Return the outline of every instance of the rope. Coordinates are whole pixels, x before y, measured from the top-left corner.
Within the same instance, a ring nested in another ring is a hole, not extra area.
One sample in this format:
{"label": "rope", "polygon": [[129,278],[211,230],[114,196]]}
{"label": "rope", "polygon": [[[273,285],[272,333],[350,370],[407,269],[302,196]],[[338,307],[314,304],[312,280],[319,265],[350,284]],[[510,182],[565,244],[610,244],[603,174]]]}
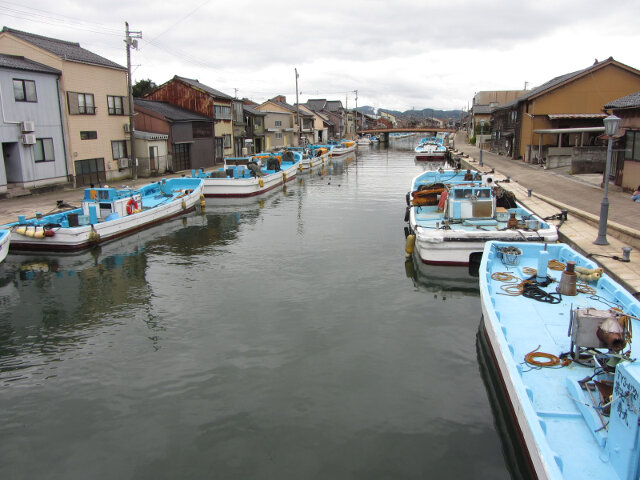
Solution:
{"label": "rope", "polygon": [[553,304],[559,304],[561,301],[561,295],[557,293],[556,294],[547,292],[538,287],[536,283],[527,281],[522,283],[522,294],[524,297],[533,299],[537,301]]}
{"label": "rope", "polygon": [[[542,352],[538,352],[540,345],[532,351],[526,354],[524,358],[527,363],[534,366],[539,367],[553,367],[560,366],[562,367],[567,366],[571,363],[571,359],[567,357],[561,359],[553,354]],[[547,359],[543,361],[536,360],[536,358],[542,358]]]}
{"label": "rope", "polygon": [[565,270],[565,264],[557,260],[553,259],[548,261],[548,268],[553,269],[551,270],[561,271]]}

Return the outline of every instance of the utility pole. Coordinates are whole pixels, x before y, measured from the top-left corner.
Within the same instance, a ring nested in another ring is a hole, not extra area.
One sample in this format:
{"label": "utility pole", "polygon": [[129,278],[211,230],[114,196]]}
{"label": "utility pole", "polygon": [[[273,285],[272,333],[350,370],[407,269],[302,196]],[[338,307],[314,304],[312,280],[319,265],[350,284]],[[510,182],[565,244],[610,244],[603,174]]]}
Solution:
{"label": "utility pole", "polygon": [[348,137],[347,136],[348,122],[348,92],[345,96],[345,109],[343,113],[344,117],[344,138]]}
{"label": "utility pole", "polygon": [[358,133],[358,112],[357,108],[358,94],[358,90],[355,90],[355,106],[356,104],[355,111],[355,138],[357,141]]}
{"label": "utility pole", "polygon": [[132,179],[137,181],[137,161],[135,149],[135,143],[134,106],[132,90],[131,65],[131,59],[130,50],[132,46],[137,49],[138,44],[137,39],[142,38],[142,31],[130,31],[128,22],[125,22],[126,30],[126,36],[124,41],[126,45],[127,63],[127,79],[128,93],[129,115],[130,153],[130,160],[132,172]]}
{"label": "utility pole", "polygon": [[299,145],[301,144],[302,132],[300,121],[299,99],[298,97],[299,93],[298,88],[298,79],[299,75],[297,72],[297,68],[294,68],[295,73],[296,95],[296,112],[298,128],[298,135]]}

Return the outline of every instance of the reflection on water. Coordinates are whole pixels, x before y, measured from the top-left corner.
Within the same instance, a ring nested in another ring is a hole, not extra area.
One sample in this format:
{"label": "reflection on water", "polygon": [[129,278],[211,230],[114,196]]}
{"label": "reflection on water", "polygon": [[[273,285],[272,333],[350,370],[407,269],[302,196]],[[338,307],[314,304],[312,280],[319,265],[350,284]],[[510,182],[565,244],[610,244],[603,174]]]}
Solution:
{"label": "reflection on water", "polygon": [[478,329],[476,345],[479,369],[489,397],[491,407],[495,420],[496,429],[500,436],[503,453],[506,463],[513,479],[526,480],[533,478],[533,473],[528,464],[528,460],[517,432],[517,428],[511,414],[511,407],[505,395],[498,372],[492,358],[491,352],[484,333],[483,319]]}
{"label": "reflection on water", "polygon": [[480,309],[475,278],[460,269],[446,270],[404,262],[403,214],[409,182],[419,171],[409,150],[378,147],[301,174],[265,197],[243,200],[208,199],[204,209],[77,255],[10,254],[0,268],[0,461],[6,478],[208,478],[213,471],[216,478],[507,478],[507,474],[484,385],[479,377],[474,336]]}
{"label": "reflection on water", "polygon": [[417,289],[434,293],[434,298],[439,298],[443,301],[456,299],[463,296],[479,297],[479,289],[477,275],[473,276],[469,271],[469,267],[455,267],[435,265],[427,265],[422,262],[417,254],[413,254],[410,258],[405,260],[405,269],[407,278],[412,279],[414,285]]}

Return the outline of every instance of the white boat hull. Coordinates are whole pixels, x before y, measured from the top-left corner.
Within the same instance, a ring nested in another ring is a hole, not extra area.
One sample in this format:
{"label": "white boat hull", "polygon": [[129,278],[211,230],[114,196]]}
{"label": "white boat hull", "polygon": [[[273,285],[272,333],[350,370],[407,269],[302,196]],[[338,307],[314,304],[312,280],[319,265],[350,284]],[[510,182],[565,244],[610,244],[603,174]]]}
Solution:
{"label": "white boat hull", "polygon": [[5,259],[8,253],[10,244],[11,236],[11,232],[7,230],[7,232],[0,240],[0,264]]}
{"label": "white boat hull", "polygon": [[[165,220],[194,210],[202,194],[202,183],[199,188],[195,189],[190,193],[160,207],[152,208],[112,220],[101,222],[91,225],[55,229],[55,236],[39,238],[12,232],[11,248],[18,250],[79,250],[97,244],[109,241],[149,227]],[[43,227],[28,227],[27,232],[31,230]]]}
{"label": "white boat hull", "polygon": [[330,157],[337,157],[342,156],[355,151],[356,147],[355,143],[354,145],[353,145],[349,147],[341,147],[332,149],[329,153]]}
{"label": "white boat hull", "polygon": [[323,165],[329,161],[329,152],[327,152],[322,155],[317,157],[302,158],[304,159],[300,163],[300,171],[310,170],[311,169]]}
{"label": "white boat hull", "polygon": [[556,242],[558,238],[557,231],[554,226],[533,231],[525,230],[479,231],[429,229],[418,226],[415,217],[415,209],[411,208],[410,225],[415,234],[415,250],[422,262],[428,264],[460,266],[469,265],[471,257],[475,255],[481,256],[486,242],[491,240],[506,241],[531,241]]}
{"label": "white boat hull", "polygon": [[[293,179],[296,175],[302,163],[298,162],[284,170],[260,177],[242,178],[204,178],[204,196],[211,198],[249,197],[263,194]],[[262,179],[262,186],[259,184]]]}

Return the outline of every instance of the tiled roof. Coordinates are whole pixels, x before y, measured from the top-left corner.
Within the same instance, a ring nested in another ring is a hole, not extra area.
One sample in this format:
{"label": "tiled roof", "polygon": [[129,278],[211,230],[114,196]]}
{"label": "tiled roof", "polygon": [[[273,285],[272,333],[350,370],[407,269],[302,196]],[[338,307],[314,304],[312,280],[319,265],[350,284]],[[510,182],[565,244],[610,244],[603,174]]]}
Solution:
{"label": "tiled roof", "polygon": [[0,67],[5,68],[28,71],[43,73],[47,73],[59,75],[62,73],[58,70],[53,68],[28,59],[21,56],[10,55],[4,54],[0,54]]}
{"label": "tiled roof", "polygon": [[233,97],[210,87],[201,83],[196,79],[191,79],[175,75],[174,78],[184,82],[192,86],[200,89],[204,91],[214,97],[231,100],[233,99]]}
{"label": "tiled roof", "polygon": [[207,117],[181,108],[165,102],[138,98],[134,98],[134,104],[148,109],[161,114],[168,119],[172,121],[211,121],[211,119]]}
{"label": "tiled roof", "polygon": [[66,41],[52,38],[12,29],[4,26],[0,33],[7,33],[12,35],[37,47],[41,48],[54,54],[65,60],[101,66],[123,70],[127,69],[118,64],[85,49],[80,47],[79,43]]}
{"label": "tiled roof", "polygon": [[556,77],[541,85],[533,89],[517,99],[519,101],[526,100],[555,87],[567,81],[577,77],[592,70],[596,69],[609,62],[613,61],[612,56],[602,62],[596,62],[588,68],[569,73]]}
{"label": "tiled roof", "polygon": [[640,107],[640,91],[628,95],[617,99],[609,103],[604,106],[605,109],[628,108],[636,108]]}
{"label": "tiled roof", "polygon": [[492,107],[489,105],[474,105],[473,108],[473,113],[476,114],[490,114],[492,111]]}
{"label": "tiled roof", "polygon": [[321,110],[325,107],[326,101],[325,99],[309,99],[306,104],[307,107],[313,111],[316,111]]}
{"label": "tiled roof", "polygon": [[326,101],[324,108],[329,111],[336,112],[343,108],[342,104],[340,100],[335,100],[331,101]]}
{"label": "tiled roof", "polygon": [[260,111],[250,106],[244,105],[243,106],[243,110],[253,115],[260,116],[266,116],[266,113]]}

